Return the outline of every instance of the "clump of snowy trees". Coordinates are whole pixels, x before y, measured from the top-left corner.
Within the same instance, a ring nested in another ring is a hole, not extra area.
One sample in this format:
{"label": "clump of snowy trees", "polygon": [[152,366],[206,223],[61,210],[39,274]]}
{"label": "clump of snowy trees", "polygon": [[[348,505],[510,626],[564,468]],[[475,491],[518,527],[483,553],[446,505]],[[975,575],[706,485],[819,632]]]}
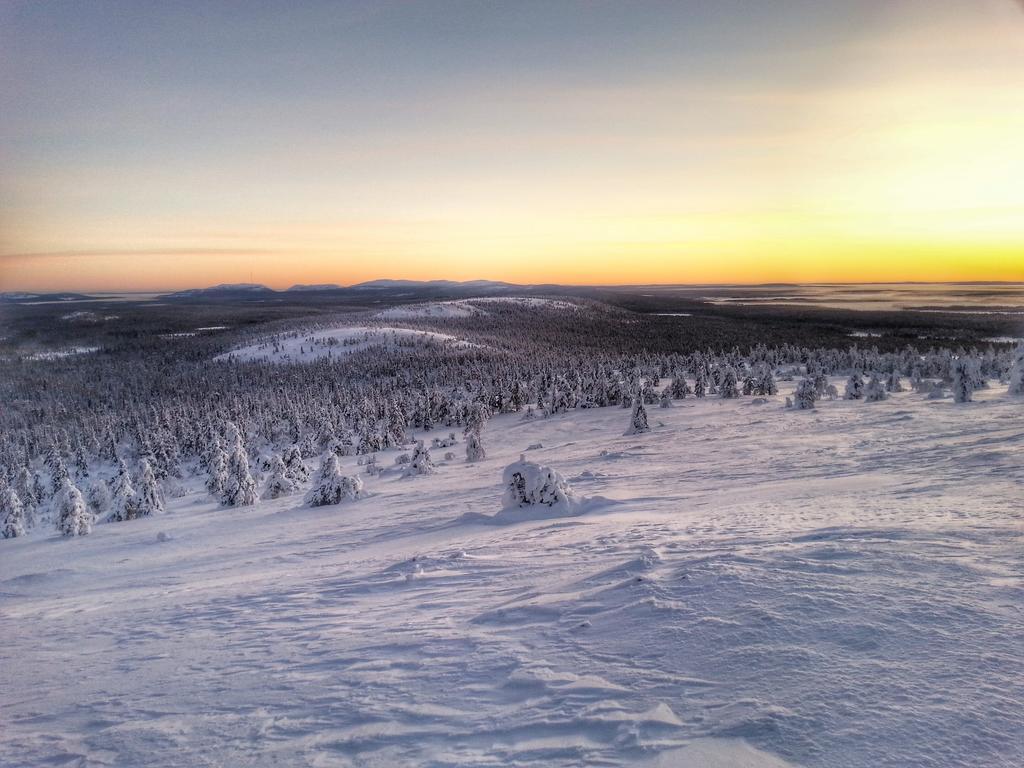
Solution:
{"label": "clump of snowy trees", "polygon": [[507,509],[541,505],[550,507],[571,505],[578,500],[568,482],[556,471],[550,468],[527,460],[523,454],[518,462],[508,465],[503,472],[503,507]]}
{"label": "clump of snowy trees", "polygon": [[347,500],[355,500],[361,497],[363,489],[362,480],[357,476],[347,476],[343,474],[336,453],[329,452],[324,455],[312,488],[307,497],[307,503],[311,506],[318,506],[338,504]]}

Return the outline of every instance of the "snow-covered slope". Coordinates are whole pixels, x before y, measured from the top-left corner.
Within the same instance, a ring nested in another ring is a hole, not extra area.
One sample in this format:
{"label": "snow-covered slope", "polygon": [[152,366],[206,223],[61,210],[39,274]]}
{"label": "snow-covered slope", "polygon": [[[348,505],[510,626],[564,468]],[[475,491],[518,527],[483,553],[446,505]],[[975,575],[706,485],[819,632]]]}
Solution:
{"label": "snow-covered slope", "polygon": [[286,334],[258,343],[235,349],[218,357],[222,359],[230,357],[238,361],[262,361],[284,363],[297,363],[311,362],[323,357],[339,357],[376,346],[407,347],[428,345],[457,347],[473,347],[472,343],[444,333],[387,327],[345,327],[300,334]]}
{"label": "snow-covered slope", "polygon": [[[0,543],[0,764],[156,766],[632,765],[695,766],[1018,766],[1024,763],[1024,588],[1021,569],[1024,456],[1023,404],[990,390],[964,406],[904,392],[882,403],[826,402],[811,412],[784,411],[778,402],[688,400],[649,412],[652,432],[623,437],[630,411],[617,408],[573,412],[542,421],[498,416],[483,431],[489,458],[473,464],[440,461],[436,475],[402,479],[396,471],[365,479],[368,499],[311,510],[297,495],[247,508],[219,509],[201,492],[174,500],[160,517],[98,526],[90,536],[66,541],[46,532]],[[568,478],[579,497],[606,501],[530,521],[485,520],[502,508],[501,470],[523,452]]]}
{"label": "snow-covered slope", "polygon": [[377,318],[388,320],[398,320],[420,318],[464,318],[485,313],[487,307],[498,304],[511,305],[525,308],[561,311],[575,310],[578,306],[566,300],[535,297],[505,297],[484,297],[438,302],[424,302],[391,307],[376,314]]}

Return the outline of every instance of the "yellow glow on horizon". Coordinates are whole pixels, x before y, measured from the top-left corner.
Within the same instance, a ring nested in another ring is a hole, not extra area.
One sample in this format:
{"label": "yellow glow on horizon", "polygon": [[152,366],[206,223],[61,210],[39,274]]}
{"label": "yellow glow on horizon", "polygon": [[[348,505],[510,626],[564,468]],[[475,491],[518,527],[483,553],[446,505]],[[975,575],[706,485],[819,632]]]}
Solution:
{"label": "yellow glow on horizon", "polygon": [[161,290],[249,280],[280,288],[297,283],[353,283],[376,278],[504,280],[521,283],[604,284],[1024,280],[1024,15],[1011,3],[987,2],[983,14],[900,25],[895,15],[885,35],[865,37],[834,53],[835,77],[776,86],[743,79],[710,85],[683,81],[527,90],[506,95],[523,124],[503,125],[504,110],[470,93],[432,133],[361,136],[356,147],[333,138],[316,147],[272,148],[258,158],[225,156],[222,165],[48,168],[20,179],[16,206],[0,206],[0,290]]}

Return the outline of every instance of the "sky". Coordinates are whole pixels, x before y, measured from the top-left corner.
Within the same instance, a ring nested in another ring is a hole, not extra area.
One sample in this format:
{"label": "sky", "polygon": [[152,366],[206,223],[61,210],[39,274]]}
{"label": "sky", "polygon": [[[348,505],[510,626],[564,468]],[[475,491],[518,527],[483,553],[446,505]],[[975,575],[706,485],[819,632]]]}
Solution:
{"label": "sky", "polygon": [[353,283],[376,278],[475,279],[586,284],[818,282],[929,280],[1024,280],[1024,4],[1010,0],[677,0],[673,2],[191,2],[0,0],[0,290],[157,290],[249,281],[281,288],[297,283]]}

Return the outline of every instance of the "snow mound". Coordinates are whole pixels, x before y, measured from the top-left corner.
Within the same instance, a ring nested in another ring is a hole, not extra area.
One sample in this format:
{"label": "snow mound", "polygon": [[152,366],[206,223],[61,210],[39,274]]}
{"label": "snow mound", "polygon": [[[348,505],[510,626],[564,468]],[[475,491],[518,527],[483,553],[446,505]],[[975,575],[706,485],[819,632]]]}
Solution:
{"label": "snow mound", "polygon": [[436,332],[390,327],[360,327],[330,329],[307,334],[282,335],[217,356],[216,360],[232,360],[244,362],[261,361],[277,363],[308,363],[324,358],[339,358],[374,347],[397,348],[412,348],[434,346],[453,348],[471,348],[477,345],[450,335]]}
{"label": "snow mound", "polygon": [[504,488],[503,509],[516,509],[532,506],[540,506],[570,508],[578,504],[579,500],[564,477],[554,469],[526,460],[525,455],[521,455],[520,460],[507,466],[503,473],[503,484]]}

